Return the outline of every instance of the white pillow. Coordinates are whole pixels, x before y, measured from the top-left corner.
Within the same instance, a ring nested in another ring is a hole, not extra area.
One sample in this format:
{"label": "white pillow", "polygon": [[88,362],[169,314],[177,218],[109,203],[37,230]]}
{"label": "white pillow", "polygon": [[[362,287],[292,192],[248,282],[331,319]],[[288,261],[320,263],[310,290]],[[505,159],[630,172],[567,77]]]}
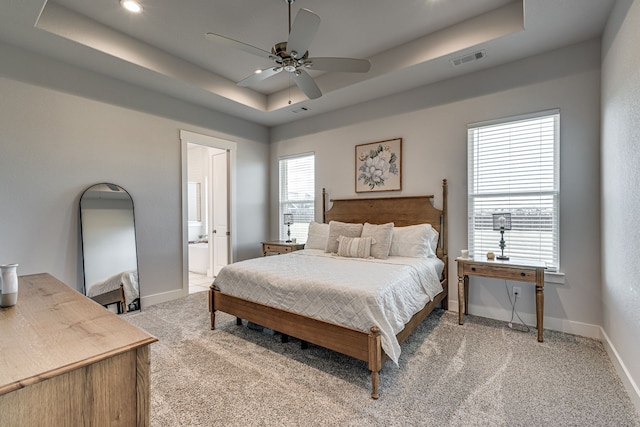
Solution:
{"label": "white pillow", "polygon": [[371,247],[371,256],[378,259],[387,259],[389,255],[389,252],[393,235],[394,223],[389,223],[377,225],[368,223],[365,223],[362,230],[361,237],[366,237],[371,236],[375,240]]}
{"label": "white pillow", "polygon": [[360,237],[362,232],[363,224],[346,223],[335,221],[329,221],[329,234],[324,252],[331,253],[336,253],[338,249],[338,236],[353,237]]}
{"label": "white pillow", "polygon": [[329,233],[329,224],[319,223],[312,221],[309,225],[308,235],[307,240],[305,246],[306,249],[319,249],[323,250],[326,248],[327,240]]}
{"label": "white pillow", "polygon": [[430,256],[437,256],[437,252],[439,240],[439,234],[431,225],[429,228],[429,240],[431,252]]}
{"label": "white pillow", "polygon": [[436,256],[436,252],[438,240],[438,234],[429,223],[403,227],[394,227],[393,232],[393,238],[391,244],[389,256],[400,256],[421,258],[424,257],[432,257]]}
{"label": "white pillow", "polygon": [[338,256],[360,258],[371,258],[371,249],[372,245],[376,241],[371,237],[346,237],[341,235],[337,239],[339,243],[337,251]]}

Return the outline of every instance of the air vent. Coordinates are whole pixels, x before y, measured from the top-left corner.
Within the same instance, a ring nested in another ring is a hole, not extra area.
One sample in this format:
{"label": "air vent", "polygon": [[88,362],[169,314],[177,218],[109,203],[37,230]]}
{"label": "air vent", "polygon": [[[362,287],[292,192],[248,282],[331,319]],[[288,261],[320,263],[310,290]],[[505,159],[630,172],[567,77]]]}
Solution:
{"label": "air vent", "polygon": [[482,50],[482,51],[475,52],[461,57],[455,58],[451,60],[452,65],[455,67],[482,59],[486,57],[486,51]]}
{"label": "air vent", "polygon": [[292,110],[293,113],[301,113],[306,112],[310,109],[307,107],[303,107],[305,106],[298,108]]}

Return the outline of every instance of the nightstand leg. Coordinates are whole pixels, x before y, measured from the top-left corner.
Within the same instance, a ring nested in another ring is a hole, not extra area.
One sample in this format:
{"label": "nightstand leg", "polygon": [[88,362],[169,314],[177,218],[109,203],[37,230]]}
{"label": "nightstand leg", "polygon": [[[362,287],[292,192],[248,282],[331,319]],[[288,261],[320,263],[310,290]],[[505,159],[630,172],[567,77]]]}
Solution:
{"label": "nightstand leg", "polygon": [[544,303],[544,299],[543,286],[536,284],[536,312],[537,320],[538,338],[538,342],[543,342],[543,323]]}
{"label": "nightstand leg", "polygon": [[465,275],[464,278],[464,314],[468,314],[469,291],[469,276]]}
{"label": "nightstand leg", "polygon": [[465,281],[464,276],[458,276],[458,286],[459,316],[459,325],[463,325],[463,317],[466,310],[465,308],[466,304],[465,294],[464,289],[465,287],[464,283]]}
{"label": "nightstand leg", "polygon": [[543,327],[544,305],[544,268],[536,268],[536,312],[537,320],[538,338],[538,342],[543,342]]}

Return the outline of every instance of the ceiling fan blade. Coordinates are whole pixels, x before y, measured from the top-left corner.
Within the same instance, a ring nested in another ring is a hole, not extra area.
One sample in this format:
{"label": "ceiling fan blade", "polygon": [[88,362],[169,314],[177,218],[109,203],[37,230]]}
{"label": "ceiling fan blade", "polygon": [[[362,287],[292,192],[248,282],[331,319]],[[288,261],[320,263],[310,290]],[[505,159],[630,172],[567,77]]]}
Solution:
{"label": "ceiling fan blade", "polygon": [[287,43],[287,50],[289,54],[296,51],[297,55],[291,55],[295,58],[302,58],[307,51],[320,25],[320,17],[311,11],[303,8],[299,10],[293,23],[290,31]]}
{"label": "ceiling fan blade", "polygon": [[312,70],[339,72],[350,72],[365,73],[369,71],[371,66],[370,61],[362,59],[346,58],[322,57],[317,58],[310,58],[305,61],[305,67]]}
{"label": "ceiling fan blade", "polygon": [[256,83],[266,79],[282,71],[284,69],[281,67],[269,67],[253,74],[237,83],[238,86],[244,87],[248,87]]}
{"label": "ceiling fan blade", "polygon": [[311,99],[315,99],[321,97],[322,93],[313,79],[310,75],[303,70],[298,70],[299,74],[293,73],[294,80],[298,87],[304,92],[307,97]]}
{"label": "ceiling fan blade", "polygon": [[245,52],[269,59],[275,59],[272,53],[253,46],[233,39],[229,38],[213,33],[205,33],[205,37],[209,40],[214,42],[220,45],[244,51]]}

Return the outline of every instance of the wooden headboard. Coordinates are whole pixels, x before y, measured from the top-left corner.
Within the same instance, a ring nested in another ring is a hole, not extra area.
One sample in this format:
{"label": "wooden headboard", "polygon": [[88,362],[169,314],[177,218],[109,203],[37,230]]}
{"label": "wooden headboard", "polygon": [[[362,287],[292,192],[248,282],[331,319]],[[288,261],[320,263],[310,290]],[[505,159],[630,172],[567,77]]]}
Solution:
{"label": "wooden headboard", "polygon": [[434,208],[433,195],[366,198],[340,199],[331,199],[332,207],[327,211],[326,192],[323,187],[323,222],[336,221],[351,223],[361,223],[368,222],[372,224],[381,224],[392,222],[398,227],[427,223],[431,224],[440,234],[437,255],[440,259],[447,255],[447,180],[443,179],[442,184],[443,200],[441,209]]}

